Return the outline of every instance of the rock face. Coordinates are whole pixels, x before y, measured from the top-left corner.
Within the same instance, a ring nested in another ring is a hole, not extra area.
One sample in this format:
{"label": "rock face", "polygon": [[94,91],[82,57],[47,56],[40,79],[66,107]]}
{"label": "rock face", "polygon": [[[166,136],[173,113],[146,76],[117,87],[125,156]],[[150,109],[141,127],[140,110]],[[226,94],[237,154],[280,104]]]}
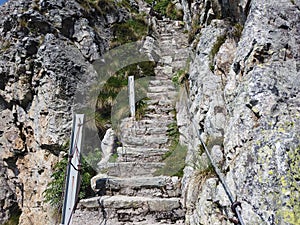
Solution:
{"label": "rock face", "polygon": [[[299,117],[299,34],[299,18],[300,14],[298,1],[277,1],[275,5],[270,1],[252,0],[245,4],[249,6],[242,15],[232,8],[227,15],[236,22],[230,23],[220,18],[208,21],[209,8],[204,6],[215,1],[201,1],[200,6],[195,4],[192,10],[192,17],[199,17],[202,28],[194,43],[195,49],[195,56],[190,67],[188,95],[179,103],[179,107],[187,107],[179,117],[182,132],[188,130],[185,140],[189,147],[187,159],[187,163],[195,161],[194,165],[186,166],[183,182],[183,193],[185,197],[186,215],[186,224],[231,224],[236,219],[230,208],[231,204],[222,186],[213,172],[203,169],[205,158],[198,146],[199,142],[196,134],[199,130],[213,157],[225,177],[226,182],[234,196],[242,205],[241,213],[245,224],[299,224],[299,187],[299,149]],[[243,22],[240,16],[246,16],[241,35],[237,31],[240,25],[234,24],[238,21]],[[210,7],[215,15],[219,6],[223,11],[223,5]],[[234,4],[239,4],[243,7],[244,3],[237,1],[228,1]],[[196,128],[188,121],[194,121]]]}
{"label": "rock face", "polygon": [[55,224],[53,214],[58,213],[51,211],[48,205],[44,203],[43,193],[50,178],[53,166],[57,162],[61,146],[69,140],[73,107],[73,98],[78,82],[86,77],[90,79],[93,72],[91,63],[107,50],[110,32],[106,25],[122,21],[128,12],[114,8],[103,15],[96,11],[95,7],[87,1],[56,1],[46,0],[36,1],[22,0],[20,1],[10,1],[1,7],[0,38],[0,138],[1,155],[0,168],[1,172],[0,213],[0,223],[2,224],[11,217],[22,212],[20,219],[20,224]]}

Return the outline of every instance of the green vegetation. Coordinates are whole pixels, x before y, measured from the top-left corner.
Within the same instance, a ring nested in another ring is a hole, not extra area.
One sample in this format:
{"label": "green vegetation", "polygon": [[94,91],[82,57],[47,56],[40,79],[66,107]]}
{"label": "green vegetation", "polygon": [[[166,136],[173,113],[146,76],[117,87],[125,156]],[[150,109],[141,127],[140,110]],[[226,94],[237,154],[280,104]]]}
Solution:
{"label": "green vegetation", "polygon": [[225,34],[220,36],[219,36],[214,44],[210,52],[209,59],[210,57],[210,66],[209,64],[211,71],[214,71],[214,58],[215,56],[218,52],[220,48],[225,42],[227,38],[227,35]]}
{"label": "green vegetation", "polygon": [[238,23],[236,23],[233,28],[233,35],[235,39],[236,37],[236,41],[239,41],[240,37],[241,39],[242,32],[244,28],[242,24]]}
{"label": "green vegetation", "polygon": [[[56,209],[61,210],[63,203],[63,192],[65,184],[65,180],[68,162],[68,158],[67,154],[53,167],[53,173],[51,176],[52,180],[48,184],[46,189],[44,192],[44,196],[45,202],[49,203],[52,207]],[[90,180],[96,173],[90,166],[86,161],[85,158],[82,158],[81,175],[81,185],[79,195],[79,200],[93,195],[94,193],[90,186]],[[67,151],[68,147],[67,145],[63,145],[61,151]]]}
{"label": "green vegetation", "polygon": [[135,106],[136,108],[136,120],[141,120],[144,116],[146,114],[147,106],[147,100],[149,100],[148,98],[144,98],[136,102]]}
{"label": "green vegetation", "polygon": [[140,15],[135,17],[135,15],[130,19],[128,20],[124,23],[117,23],[112,26],[112,30],[114,38],[111,42],[110,47],[113,48],[121,45],[126,43],[133,42],[140,40],[147,35],[148,29],[146,22],[144,17]]}
{"label": "green vegetation", "polygon": [[[173,1],[167,0],[158,0],[156,4],[155,4],[153,8],[154,10],[162,15],[174,20],[182,20],[183,18],[183,11],[181,10],[176,9],[176,7],[174,3],[171,2]],[[153,0],[146,0],[147,3],[151,5],[155,1]]]}
{"label": "green vegetation", "polygon": [[2,225],[18,225],[19,223],[19,218],[22,212],[18,206],[17,205],[10,211],[14,211],[13,212],[8,221],[7,221]]}
{"label": "green vegetation", "polygon": [[[107,124],[111,124],[113,121],[111,121],[111,116],[113,116],[113,120],[118,122],[122,118],[129,115],[128,102],[128,95],[126,89],[128,82],[128,76],[133,76],[140,81],[142,77],[146,81],[148,80],[145,84],[138,86],[140,84],[136,84],[136,91],[143,92],[148,85],[149,80],[144,78],[154,76],[154,72],[155,62],[148,61],[134,64],[125,67],[109,78],[101,90],[98,96],[95,115],[96,125],[100,132],[104,134],[107,128]],[[144,98],[137,101],[136,104],[137,119],[140,119],[143,115],[145,111],[146,107],[146,100],[148,100]],[[137,92],[135,96],[143,96],[142,94]],[[115,104],[117,108],[112,109],[112,106]],[[119,98],[117,101],[117,95]],[[112,110],[114,111],[112,115]]]}
{"label": "green vegetation", "polygon": [[118,158],[118,154],[117,153],[114,153],[110,156],[109,161],[110,163],[114,163],[117,162]]}
{"label": "green vegetation", "polygon": [[155,175],[160,176],[158,175],[175,176],[182,177],[183,175],[183,171],[185,167],[185,162],[187,151],[187,147],[180,144],[179,142],[179,138],[180,134],[178,129],[177,122],[174,122],[169,125],[167,130],[169,138],[171,142],[169,147],[169,151],[165,153],[163,157],[163,161],[166,165],[164,167],[157,170],[154,174]]}

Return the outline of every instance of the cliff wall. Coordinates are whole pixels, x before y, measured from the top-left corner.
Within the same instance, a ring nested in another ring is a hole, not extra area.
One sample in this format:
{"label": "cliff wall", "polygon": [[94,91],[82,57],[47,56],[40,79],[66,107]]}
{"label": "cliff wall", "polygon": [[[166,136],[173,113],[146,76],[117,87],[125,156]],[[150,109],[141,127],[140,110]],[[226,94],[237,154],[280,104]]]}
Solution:
{"label": "cliff wall", "polygon": [[[223,188],[209,164],[197,137],[198,131],[211,152],[212,158],[225,176],[225,180],[234,197],[242,206],[241,213],[245,224],[299,224],[299,218],[299,166],[299,34],[299,1],[267,1],[254,0],[250,1],[200,1],[193,3],[186,13],[191,15],[191,31],[196,34],[193,38],[194,56],[190,65],[187,87],[179,104],[178,109],[186,106],[187,110],[179,110],[178,120],[182,134],[182,140],[189,145],[184,177],[183,190],[185,194],[186,224],[231,224],[236,220],[230,208],[231,204]],[[191,122],[196,123],[196,130]]]}

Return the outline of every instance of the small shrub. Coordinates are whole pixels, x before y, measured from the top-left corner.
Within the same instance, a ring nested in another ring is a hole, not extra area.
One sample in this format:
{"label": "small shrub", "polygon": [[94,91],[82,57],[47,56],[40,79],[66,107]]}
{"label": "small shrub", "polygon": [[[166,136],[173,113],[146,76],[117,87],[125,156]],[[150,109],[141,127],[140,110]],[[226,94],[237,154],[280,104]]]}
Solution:
{"label": "small shrub", "polygon": [[[68,162],[68,157],[67,155],[54,166],[53,172],[51,176],[51,180],[48,184],[46,189],[43,194],[44,194],[44,201],[50,204],[54,208],[58,209],[60,211],[63,205],[63,193],[65,185],[66,174]],[[90,186],[90,179],[97,173],[89,165],[83,157],[82,160],[81,180],[81,184],[79,194],[80,199],[88,197],[93,195],[93,191]],[[67,146],[64,146],[63,152],[67,150]]]}
{"label": "small shrub", "polygon": [[148,28],[144,18],[140,17],[141,16],[137,16],[130,19],[128,20],[124,23],[117,23],[113,25],[112,30],[114,38],[111,42],[110,47],[113,48],[121,45],[124,44],[137,41],[142,39],[143,37],[147,35]]}
{"label": "small shrub", "polygon": [[183,20],[183,14],[182,10],[180,10],[176,9],[175,3],[174,5],[172,2],[169,2],[168,6],[167,4],[166,12],[166,16],[170,18],[170,19],[177,20]]}
{"label": "small shrub", "polygon": [[138,120],[141,120],[144,116],[146,113],[148,104],[147,106],[147,100],[149,100],[149,98],[144,98],[140,100],[135,103],[136,113],[135,117],[137,121]]}
{"label": "small shrub", "polygon": [[110,163],[114,163],[117,162],[118,158],[118,154],[117,153],[114,153],[110,156],[109,161]]}
{"label": "small shrub", "polygon": [[243,29],[244,28],[243,25],[239,24],[241,23],[236,23],[233,28],[233,35],[236,40],[236,41],[240,41],[239,40],[241,37]]}

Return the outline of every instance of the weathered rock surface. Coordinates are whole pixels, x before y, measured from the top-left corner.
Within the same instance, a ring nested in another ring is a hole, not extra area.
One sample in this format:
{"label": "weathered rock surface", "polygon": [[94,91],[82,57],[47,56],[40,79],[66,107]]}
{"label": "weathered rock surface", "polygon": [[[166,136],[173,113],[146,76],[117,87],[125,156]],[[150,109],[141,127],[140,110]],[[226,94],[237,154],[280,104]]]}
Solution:
{"label": "weathered rock surface", "polygon": [[[201,1],[197,11],[192,11],[192,16],[200,18],[200,23],[203,27],[196,39],[195,59],[191,62],[188,94],[180,100],[179,106],[188,108],[179,112],[178,121],[182,126],[180,131],[186,131],[184,141],[190,146],[186,162],[192,166],[186,166],[183,182],[184,205],[187,209],[186,218],[186,224],[231,224],[235,217],[230,208],[231,204],[220,183],[214,175],[203,168],[205,164],[205,155],[199,152],[199,142],[195,133],[199,130],[215,161],[225,176],[225,180],[234,196],[242,205],[241,213],[245,224],[299,224],[299,187],[299,170],[294,169],[299,167],[299,117],[299,34],[299,5],[297,1],[269,1],[253,0],[248,2],[236,1],[230,1],[228,15],[232,19],[242,22],[239,18],[245,17],[243,31],[240,37],[231,29],[239,26],[215,19],[208,21],[209,7],[205,8],[209,1]],[[232,8],[232,4],[240,4],[246,10],[244,15]],[[197,131],[193,127],[189,120],[194,120],[197,127]],[[212,6],[213,11],[216,15],[218,6]],[[221,4],[221,13],[225,9]],[[217,38],[226,35],[226,39]]]}
{"label": "weathered rock surface", "polygon": [[23,0],[19,1],[10,1],[1,7],[0,24],[0,140],[1,187],[0,200],[1,209],[0,222],[2,224],[12,216],[21,213],[20,224],[55,224],[53,213],[48,205],[44,203],[43,193],[50,178],[54,164],[57,162],[61,146],[69,140],[73,107],[73,97],[79,81],[91,76],[93,71],[91,63],[107,50],[110,32],[106,25],[123,20],[129,14],[125,11],[114,8],[104,15],[99,14],[91,4],[87,4],[87,1],[54,1],[48,0],[34,1]]}

